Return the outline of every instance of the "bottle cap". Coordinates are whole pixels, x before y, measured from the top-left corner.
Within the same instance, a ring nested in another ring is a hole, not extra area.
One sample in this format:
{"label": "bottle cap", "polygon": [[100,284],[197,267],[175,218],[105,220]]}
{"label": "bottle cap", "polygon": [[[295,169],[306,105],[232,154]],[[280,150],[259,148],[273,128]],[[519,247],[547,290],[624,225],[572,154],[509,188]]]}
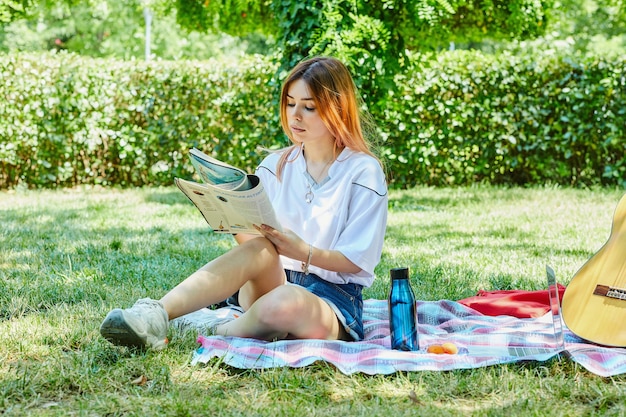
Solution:
{"label": "bottle cap", "polygon": [[390,269],[390,275],[392,280],[401,279],[408,279],[409,277],[409,267],[402,267],[400,268],[396,268]]}

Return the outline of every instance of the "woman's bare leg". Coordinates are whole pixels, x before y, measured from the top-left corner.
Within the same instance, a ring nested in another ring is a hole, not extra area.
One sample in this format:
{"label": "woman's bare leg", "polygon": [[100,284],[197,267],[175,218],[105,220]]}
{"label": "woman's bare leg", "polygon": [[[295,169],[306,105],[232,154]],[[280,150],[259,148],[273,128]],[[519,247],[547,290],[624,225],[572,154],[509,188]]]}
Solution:
{"label": "woman's bare leg", "polygon": [[219,326],[215,329],[217,334],[242,337],[249,337],[267,340],[291,338],[306,339],[317,339],[348,340],[349,336],[339,321],[334,311],[325,301],[303,288],[296,285],[282,285],[261,297],[239,318]]}
{"label": "woman's bare leg", "polygon": [[187,278],[164,296],[160,300],[166,311],[170,320],[223,300],[240,290],[239,300],[244,309],[248,308],[259,298],[286,282],[285,274],[280,263],[279,257],[272,243],[262,237],[257,237],[246,241],[210,262]]}

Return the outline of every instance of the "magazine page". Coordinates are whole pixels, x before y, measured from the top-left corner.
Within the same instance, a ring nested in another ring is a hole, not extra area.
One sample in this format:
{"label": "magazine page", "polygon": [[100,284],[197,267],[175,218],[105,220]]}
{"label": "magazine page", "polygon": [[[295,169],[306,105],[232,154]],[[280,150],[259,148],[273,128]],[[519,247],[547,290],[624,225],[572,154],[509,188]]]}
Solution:
{"label": "magazine page", "polygon": [[247,190],[252,187],[248,180],[247,173],[242,170],[220,161],[195,148],[190,151],[190,157],[192,164],[201,178],[205,183],[214,185],[217,187],[228,190]]}
{"label": "magazine page", "polygon": [[247,233],[260,234],[252,225],[267,224],[278,230],[282,230],[269,199],[258,177],[254,175],[248,175],[247,181],[252,185],[250,190],[234,190],[224,189],[177,178],[175,180],[177,186],[192,202],[200,211],[211,228],[217,233]]}

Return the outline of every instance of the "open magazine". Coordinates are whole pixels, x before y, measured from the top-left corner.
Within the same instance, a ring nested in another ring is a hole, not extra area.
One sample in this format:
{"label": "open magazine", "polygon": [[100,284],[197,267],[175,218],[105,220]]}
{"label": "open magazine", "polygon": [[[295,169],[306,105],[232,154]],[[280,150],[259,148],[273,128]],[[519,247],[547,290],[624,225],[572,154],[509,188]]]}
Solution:
{"label": "open magazine", "polygon": [[199,183],[178,178],[174,180],[178,187],[199,210],[212,229],[218,233],[260,233],[252,226],[266,224],[278,230],[282,230],[269,199],[258,176],[247,173],[209,156],[195,148],[190,151],[191,162],[204,183]]}

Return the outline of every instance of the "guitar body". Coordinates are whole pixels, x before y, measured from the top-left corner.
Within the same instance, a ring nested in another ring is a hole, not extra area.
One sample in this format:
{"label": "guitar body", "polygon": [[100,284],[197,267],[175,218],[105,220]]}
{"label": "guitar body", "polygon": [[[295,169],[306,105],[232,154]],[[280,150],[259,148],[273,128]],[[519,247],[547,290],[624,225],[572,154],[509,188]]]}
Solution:
{"label": "guitar body", "polygon": [[614,215],[610,237],[603,247],[581,267],[565,290],[562,302],[562,315],[566,325],[573,333],[584,339],[602,345],[618,347],[626,347],[626,194],[619,202]]}

